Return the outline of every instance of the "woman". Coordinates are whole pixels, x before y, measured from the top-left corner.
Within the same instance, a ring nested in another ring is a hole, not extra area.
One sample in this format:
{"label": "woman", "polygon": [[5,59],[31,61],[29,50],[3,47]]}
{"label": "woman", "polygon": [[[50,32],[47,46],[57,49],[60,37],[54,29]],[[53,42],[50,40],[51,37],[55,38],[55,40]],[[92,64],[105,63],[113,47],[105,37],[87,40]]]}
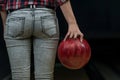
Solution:
{"label": "woman", "polygon": [[[12,79],[15,80],[30,80],[30,71],[31,61],[30,63],[31,53],[35,54],[34,55],[34,70],[35,80],[53,80],[53,76],[55,60],[56,52],[59,39],[59,31],[57,19],[55,13],[56,8],[59,7],[60,7],[66,20],[68,24],[68,31],[64,39],[65,41],[67,37],[68,38],[77,38],[79,35],[82,42],[83,36],[83,35],[81,31],[80,31],[73,13],[69,0],[0,0],[0,11],[2,18],[4,26],[4,37],[6,44],[9,57],[12,74]],[[8,16],[6,13],[8,10]]]}

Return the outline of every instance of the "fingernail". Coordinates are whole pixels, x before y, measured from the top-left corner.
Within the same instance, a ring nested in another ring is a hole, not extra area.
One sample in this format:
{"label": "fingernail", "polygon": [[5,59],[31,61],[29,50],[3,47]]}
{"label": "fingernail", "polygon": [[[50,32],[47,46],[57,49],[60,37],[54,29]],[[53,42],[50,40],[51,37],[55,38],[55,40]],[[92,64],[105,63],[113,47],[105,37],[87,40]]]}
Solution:
{"label": "fingernail", "polygon": [[62,40],[65,41],[67,39]]}
{"label": "fingernail", "polygon": [[83,40],[84,39],[79,40],[82,42]]}

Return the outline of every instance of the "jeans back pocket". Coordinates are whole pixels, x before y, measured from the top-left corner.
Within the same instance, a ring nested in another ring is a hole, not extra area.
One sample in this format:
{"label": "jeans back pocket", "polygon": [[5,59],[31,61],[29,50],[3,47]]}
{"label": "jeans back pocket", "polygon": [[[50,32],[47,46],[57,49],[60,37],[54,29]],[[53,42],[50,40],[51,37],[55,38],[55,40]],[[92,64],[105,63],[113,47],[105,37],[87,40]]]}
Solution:
{"label": "jeans back pocket", "polygon": [[7,25],[7,35],[11,36],[12,37],[19,37],[23,35],[24,31],[25,17],[12,17],[8,19],[7,23],[6,27]]}
{"label": "jeans back pocket", "polygon": [[46,15],[48,16],[43,16],[42,19],[42,32],[49,36],[50,37],[55,36],[53,35],[58,35],[59,33],[58,25],[56,16],[54,15]]}

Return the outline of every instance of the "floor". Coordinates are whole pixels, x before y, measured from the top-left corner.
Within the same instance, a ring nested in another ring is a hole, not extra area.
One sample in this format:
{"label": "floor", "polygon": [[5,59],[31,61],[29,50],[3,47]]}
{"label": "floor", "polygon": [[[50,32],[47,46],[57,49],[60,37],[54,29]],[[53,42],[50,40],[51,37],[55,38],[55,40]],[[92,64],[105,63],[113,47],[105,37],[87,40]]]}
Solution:
{"label": "floor", "polygon": [[[90,61],[88,65],[87,64],[84,68],[77,70],[70,70],[66,68],[59,63],[57,62],[55,66],[55,80],[120,80],[120,60],[118,52],[119,54],[120,52],[120,47],[114,47],[117,45],[115,44],[120,45],[120,39],[118,40],[113,41],[108,40],[106,41],[107,42],[101,41],[105,43],[99,43],[101,40],[97,42],[94,41],[90,43],[92,43],[91,48],[92,46],[92,52],[93,50],[92,54],[96,55],[94,56],[93,56],[91,61]],[[6,69],[7,72],[10,69],[5,68],[4,63],[6,62],[3,62],[4,58],[2,60],[2,57],[0,59],[1,59],[0,62],[1,60],[0,72],[1,74],[0,75],[4,73]],[[8,78],[12,77],[8,74],[8,77],[7,74],[4,78],[0,78],[0,80],[11,80]],[[2,54],[0,54],[2,56],[4,55]],[[97,43],[97,46],[96,44]]]}
{"label": "floor", "polygon": [[[89,80],[93,80],[93,79],[90,79],[84,68],[83,69],[75,70],[70,70],[63,67],[65,66],[59,65],[58,65],[55,70],[55,80]],[[104,80],[120,80],[120,64],[119,63],[117,64],[118,63],[110,64],[104,63],[100,61],[96,61],[98,62],[95,62],[95,65],[96,67],[99,71],[102,76],[103,76]],[[94,80],[99,80],[100,79],[96,79],[94,78]],[[97,75],[95,74],[93,73],[93,75]]]}
{"label": "floor", "polygon": [[[56,64],[55,70],[54,75],[55,73],[55,80],[103,80],[103,79],[99,79],[95,77],[96,73],[93,73],[94,77],[91,79],[90,78],[88,74],[87,74],[85,69],[83,68],[82,68],[78,70],[71,70],[66,68],[59,63],[60,64]],[[100,74],[104,77],[104,80],[120,80],[120,73],[119,75],[120,71],[120,64],[116,64],[116,63],[112,65],[104,63],[100,61],[96,61],[98,62],[95,62],[95,65],[98,70],[99,70]],[[11,80],[10,77],[12,76],[7,76],[3,79],[0,80]]]}
{"label": "floor", "polygon": [[55,80],[89,80],[89,79],[84,69],[75,70],[71,70],[66,68],[63,66],[59,64],[58,64],[55,69]]}

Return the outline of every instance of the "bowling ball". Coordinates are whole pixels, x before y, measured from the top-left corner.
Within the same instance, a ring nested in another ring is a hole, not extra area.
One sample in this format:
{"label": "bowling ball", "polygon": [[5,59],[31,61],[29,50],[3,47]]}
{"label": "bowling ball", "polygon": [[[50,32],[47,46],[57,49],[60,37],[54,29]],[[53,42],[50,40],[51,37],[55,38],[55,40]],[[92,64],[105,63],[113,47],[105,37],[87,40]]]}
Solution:
{"label": "bowling ball", "polygon": [[58,58],[61,64],[65,67],[69,69],[79,69],[86,65],[89,61],[91,56],[91,49],[89,43],[88,44],[87,40],[83,39],[83,40],[81,43],[80,38],[75,39],[69,38],[64,41],[61,41],[58,47]]}

